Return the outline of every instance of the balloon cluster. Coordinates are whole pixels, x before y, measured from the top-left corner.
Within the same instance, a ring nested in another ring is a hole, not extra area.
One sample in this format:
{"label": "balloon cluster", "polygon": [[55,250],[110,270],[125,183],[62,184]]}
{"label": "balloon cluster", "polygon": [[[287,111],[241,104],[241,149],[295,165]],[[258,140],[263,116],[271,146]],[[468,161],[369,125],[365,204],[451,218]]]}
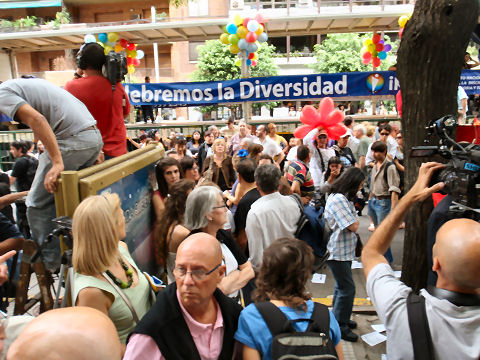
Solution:
{"label": "balloon cluster", "polygon": [[[223,44],[231,46],[228,48],[232,54],[239,54],[243,50],[246,52],[247,58],[246,62],[247,66],[256,66],[258,58],[257,50],[259,49],[261,43],[268,41],[268,36],[265,31],[265,20],[261,14],[257,14],[253,19],[248,17],[244,18],[238,14],[236,14],[231,22],[230,22],[223,28],[224,32],[220,36],[220,40]],[[239,57],[234,64],[241,67],[241,59]]]}
{"label": "balloon cluster", "polygon": [[379,67],[382,61],[387,58],[387,53],[391,51],[392,48],[390,44],[386,44],[379,34],[373,34],[372,38],[364,40],[364,46],[361,51],[362,53],[362,63],[366,65],[371,62],[374,67]]}
{"label": "balloon cluster", "polygon": [[406,24],[410,19],[412,15],[412,14],[408,15],[403,15],[399,17],[398,21],[399,27],[400,25],[399,35],[400,39],[402,38],[404,30]]}
{"label": "balloon cluster", "polygon": [[300,117],[300,121],[304,124],[296,129],[294,133],[295,138],[303,138],[312,130],[316,128],[323,129],[327,132],[328,138],[338,140],[340,136],[345,135],[346,129],[342,124],[344,117],[344,113],[336,108],[332,99],[333,98],[327,97],[322,99],[317,110],[314,106],[308,105],[303,107]]}
{"label": "balloon cluster", "polygon": [[89,34],[84,37],[84,42],[89,43],[96,42],[104,48],[105,55],[112,51],[117,52],[125,52],[127,59],[127,68],[129,74],[134,74],[136,66],[140,65],[140,60],[143,59],[145,54],[142,50],[137,49],[137,44],[131,43],[127,40],[122,38],[120,40],[118,33],[114,32],[108,33],[100,33],[97,35],[98,39],[93,34]]}

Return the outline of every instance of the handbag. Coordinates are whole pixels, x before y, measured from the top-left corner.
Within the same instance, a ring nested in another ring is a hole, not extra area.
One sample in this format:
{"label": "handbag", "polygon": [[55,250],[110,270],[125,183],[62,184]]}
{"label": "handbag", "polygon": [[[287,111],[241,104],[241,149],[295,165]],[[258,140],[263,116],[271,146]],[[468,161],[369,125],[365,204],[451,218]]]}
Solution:
{"label": "handbag", "polygon": [[199,179],[198,184],[199,185],[200,185],[207,182],[212,182],[214,174],[214,171],[212,167],[213,161],[214,163],[213,157],[210,161],[209,167],[208,168],[203,174],[201,178]]}
{"label": "handbag", "polygon": [[363,249],[363,244],[361,240],[360,235],[357,233],[355,233],[355,234],[357,238],[355,251],[355,255],[356,257],[360,257]]}

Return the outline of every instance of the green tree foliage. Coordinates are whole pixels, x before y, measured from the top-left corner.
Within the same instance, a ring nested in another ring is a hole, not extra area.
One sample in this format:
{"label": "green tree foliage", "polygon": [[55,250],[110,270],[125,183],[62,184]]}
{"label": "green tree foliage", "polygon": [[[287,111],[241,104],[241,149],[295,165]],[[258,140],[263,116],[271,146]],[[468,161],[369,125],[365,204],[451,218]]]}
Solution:
{"label": "green tree foliage", "polygon": [[[371,33],[362,35],[355,33],[349,33],[345,34],[329,34],[323,39],[321,43],[314,46],[314,51],[317,62],[309,66],[319,73],[334,73],[343,72],[368,71],[372,71],[372,64],[364,65],[361,60],[363,43],[364,40],[372,37]],[[378,70],[386,70],[392,65],[396,63],[396,52],[398,48],[398,41],[391,42],[389,36],[385,34],[384,41],[392,45],[392,50],[388,53],[388,57],[382,62]]]}
{"label": "green tree foliage", "polygon": [[[198,47],[198,52],[199,56],[197,65],[197,69],[191,76],[191,81],[222,81],[242,78],[241,75],[240,67],[236,66],[237,55],[231,54],[228,45],[223,44],[218,40],[207,40],[205,44]],[[278,68],[273,61],[273,56],[275,49],[274,45],[269,45],[264,43],[257,52],[258,56],[258,65],[251,68],[251,77],[257,77],[274,76],[278,74]],[[265,104],[257,103],[253,107],[258,107],[264,105],[268,107],[273,107],[277,105],[276,103],[269,103]],[[209,106],[207,107],[202,107],[200,111],[205,112],[213,110],[217,108],[216,106]]]}

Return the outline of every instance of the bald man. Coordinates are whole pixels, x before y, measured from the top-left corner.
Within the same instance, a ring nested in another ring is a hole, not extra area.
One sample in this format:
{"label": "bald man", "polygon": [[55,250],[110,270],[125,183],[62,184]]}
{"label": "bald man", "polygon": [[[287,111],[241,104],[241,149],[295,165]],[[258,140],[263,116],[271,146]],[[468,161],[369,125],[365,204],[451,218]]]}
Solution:
{"label": "bald man", "polygon": [[[456,219],[447,222],[438,230],[433,251],[433,270],[437,272],[438,277],[436,287],[429,287],[420,291],[420,295],[424,298],[426,312],[432,341],[433,355],[435,359],[480,359],[480,258],[480,224],[470,219]],[[370,238],[362,253],[362,261],[367,281],[367,293],[373,301],[379,317],[387,328],[387,355],[389,359],[414,359],[414,353],[407,309],[407,298],[413,290],[394,277],[393,271],[383,255],[389,246],[406,213],[417,202],[424,200],[443,187],[443,182],[428,188],[432,174],[445,165],[431,162],[422,164],[416,183],[384,220]],[[412,330],[418,330],[419,325]]]}
{"label": "bald man", "polygon": [[7,355],[7,360],[42,360],[46,359],[53,360],[67,359],[72,360],[90,360],[121,359],[121,346],[116,329],[111,320],[106,315],[95,309],[87,307],[72,307],[47,311],[31,321],[9,348]]}
{"label": "bald man", "polygon": [[186,238],[178,247],[174,269],[175,283],[170,284],[165,290],[158,295],[156,302],[138,325],[127,341],[127,349],[123,360],[143,359],[147,360],[174,359],[231,359],[234,351],[234,342],[233,337],[236,330],[241,307],[230,298],[224,295],[217,287],[225,274],[225,266],[222,260],[222,253],[220,245],[216,238],[206,233],[197,233]]}

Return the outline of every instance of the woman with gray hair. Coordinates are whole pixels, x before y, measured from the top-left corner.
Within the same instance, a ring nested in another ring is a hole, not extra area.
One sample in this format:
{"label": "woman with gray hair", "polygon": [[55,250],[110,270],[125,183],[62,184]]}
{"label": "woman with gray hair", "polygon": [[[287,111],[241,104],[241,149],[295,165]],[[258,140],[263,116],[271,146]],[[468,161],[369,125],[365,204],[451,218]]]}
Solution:
{"label": "woman with gray hair", "polygon": [[232,297],[238,297],[238,290],[242,289],[254,275],[252,265],[228,231],[224,230],[223,227],[227,221],[227,208],[224,202],[221,191],[216,187],[212,186],[200,186],[192,191],[187,198],[185,215],[184,218],[185,227],[191,230],[191,234],[201,232],[207,233],[217,238],[220,243],[224,260],[226,267],[226,276],[221,282],[218,287],[223,293]]}

